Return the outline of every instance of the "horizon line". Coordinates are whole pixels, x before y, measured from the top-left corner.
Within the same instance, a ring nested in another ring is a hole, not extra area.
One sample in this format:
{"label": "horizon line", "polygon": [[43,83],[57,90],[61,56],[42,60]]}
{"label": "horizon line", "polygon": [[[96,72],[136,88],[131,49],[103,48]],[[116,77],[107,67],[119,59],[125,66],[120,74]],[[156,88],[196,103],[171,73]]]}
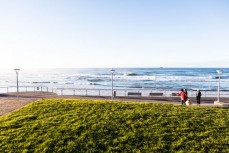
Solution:
{"label": "horizon line", "polygon": [[[166,68],[175,68],[179,69],[183,68],[192,69],[190,68],[204,69],[211,68],[215,69],[219,68],[217,69],[222,69],[229,68],[229,67],[57,67],[47,68],[48,67],[44,68],[39,67],[31,68],[22,68],[24,67],[20,68],[21,70],[24,69],[113,69],[111,68],[116,69],[135,69],[139,68],[139,69],[143,68],[141,69],[152,68],[156,68],[160,69],[161,68],[161,69]],[[14,68],[0,68],[0,70],[7,70],[11,69],[14,70]]]}

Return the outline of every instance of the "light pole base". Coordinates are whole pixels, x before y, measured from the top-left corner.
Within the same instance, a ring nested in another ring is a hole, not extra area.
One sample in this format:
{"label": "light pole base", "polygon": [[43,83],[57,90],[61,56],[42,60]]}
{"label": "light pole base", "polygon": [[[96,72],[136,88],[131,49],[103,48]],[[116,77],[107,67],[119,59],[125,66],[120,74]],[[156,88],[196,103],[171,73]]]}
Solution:
{"label": "light pole base", "polygon": [[223,106],[229,106],[229,103],[222,102],[216,101],[214,101],[214,105]]}
{"label": "light pole base", "polygon": [[222,105],[222,102],[218,101],[214,101],[214,105]]}

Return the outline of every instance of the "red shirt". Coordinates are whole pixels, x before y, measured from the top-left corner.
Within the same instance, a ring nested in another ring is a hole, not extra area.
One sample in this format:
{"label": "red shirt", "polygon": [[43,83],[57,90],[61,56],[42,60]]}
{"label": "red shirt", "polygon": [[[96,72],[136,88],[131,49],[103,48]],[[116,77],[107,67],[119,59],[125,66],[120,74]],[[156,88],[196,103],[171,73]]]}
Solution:
{"label": "red shirt", "polygon": [[185,92],[182,91],[177,95],[181,97],[181,100],[186,100],[187,96],[186,98]]}

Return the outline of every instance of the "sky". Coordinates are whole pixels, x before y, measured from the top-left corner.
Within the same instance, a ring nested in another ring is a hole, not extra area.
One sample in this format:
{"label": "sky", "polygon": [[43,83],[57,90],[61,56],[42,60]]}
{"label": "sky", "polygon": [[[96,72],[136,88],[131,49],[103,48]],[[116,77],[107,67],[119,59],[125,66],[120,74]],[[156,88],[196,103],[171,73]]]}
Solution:
{"label": "sky", "polygon": [[152,67],[229,67],[229,0],[123,0],[0,0],[0,69],[25,68],[93,68]]}

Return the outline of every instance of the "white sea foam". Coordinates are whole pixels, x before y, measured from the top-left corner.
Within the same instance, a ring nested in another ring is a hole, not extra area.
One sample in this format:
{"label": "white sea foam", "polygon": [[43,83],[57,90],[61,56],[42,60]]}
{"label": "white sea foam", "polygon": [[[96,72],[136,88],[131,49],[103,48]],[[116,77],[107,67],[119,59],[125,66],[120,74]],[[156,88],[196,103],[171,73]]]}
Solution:
{"label": "white sea foam", "polygon": [[[186,88],[191,89],[196,89],[196,88],[213,90],[217,89],[218,81],[217,75],[214,69],[116,69],[113,78],[114,83],[114,87],[125,88],[135,88],[172,89]],[[23,71],[19,73],[19,85],[43,85],[53,87],[58,87],[91,88],[110,88],[111,84],[111,72],[107,69],[87,69],[83,70],[73,69],[53,69],[55,70],[40,72],[42,71],[25,72]],[[3,74],[3,72],[0,76],[0,80],[1,86],[15,86],[15,73],[11,73]],[[229,69],[225,69],[221,79],[222,84],[221,85],[222,89],[229,89],[229,73]]]}

